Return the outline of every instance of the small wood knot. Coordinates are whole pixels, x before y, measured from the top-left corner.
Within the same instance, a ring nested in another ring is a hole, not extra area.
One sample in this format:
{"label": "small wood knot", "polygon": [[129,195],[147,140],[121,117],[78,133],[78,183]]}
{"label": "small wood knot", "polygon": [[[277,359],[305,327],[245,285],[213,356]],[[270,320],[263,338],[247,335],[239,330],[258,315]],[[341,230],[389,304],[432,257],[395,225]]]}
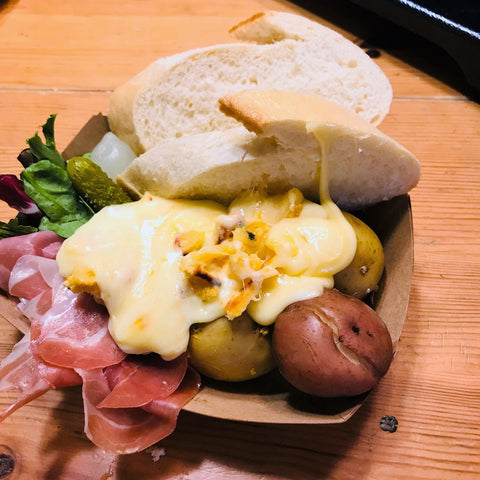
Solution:
{"label": "small wood knot", "polygon": [[383,431],[387,431],[388,432],[393,433],[397,430],[398,426],[398,420],[393,416],[385,415],[387,416],[382,417],[381,421],[380,422],[380,427]]}
{"label": "small wood knot", "polygon": [[15,466],[15,462],[14,458],[10,455],[5,453],[0,453],[0,479],[3,479],[9,476],[13,471]]}

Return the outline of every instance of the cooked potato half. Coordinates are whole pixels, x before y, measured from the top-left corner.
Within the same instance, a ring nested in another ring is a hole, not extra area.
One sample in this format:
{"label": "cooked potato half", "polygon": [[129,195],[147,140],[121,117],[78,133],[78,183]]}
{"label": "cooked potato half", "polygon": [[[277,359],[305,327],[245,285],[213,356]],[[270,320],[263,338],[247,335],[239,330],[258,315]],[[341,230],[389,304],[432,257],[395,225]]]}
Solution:
{"label": "cooked potato half", "polygon": [[244,381],[258,377],[267,373],[275,367],[271,339],[271,333],[269,329],[258,325],[247,314],[243,314],[232,320],[222,317],[212,322],[204,324],[197,324],[192,327],[188,349],[190,363],[199,373],[213,379],[234,382]]}
{"label": "cooked potato half", "polygon": [[384,254],[382,245],[376,233],[365,223],[350,213],[343,212],[345,217],[354,229],[357,239],[357,247],[355,255],[351,263],[343,270],[334,276],[335,287],[342,292],[359,298],[363,298],[371,292],[376,290],[384,269]]}

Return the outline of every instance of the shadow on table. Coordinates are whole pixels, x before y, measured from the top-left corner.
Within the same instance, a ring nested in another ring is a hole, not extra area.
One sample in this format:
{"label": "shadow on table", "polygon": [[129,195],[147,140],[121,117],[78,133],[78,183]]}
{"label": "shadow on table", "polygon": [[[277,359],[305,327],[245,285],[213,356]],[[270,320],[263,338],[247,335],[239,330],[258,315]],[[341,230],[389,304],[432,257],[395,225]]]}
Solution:
{"label": "shadow on table", "polygon": [[20,0],[0,0],[0,14],[6,13],[7,12],[11,10],[19,1]]}
{"label": "shadow on table", "polygon": [[[151,458],[144,459],[148,452],[119,458],[115,471],[117,480],[129,480],[133,478],[147,478],[151,480],[188,479],[193,480],[235,478],[278,478],[296,480],[315,480],[330,478],[331,472],[338,468],[338,463],[348,456],[348,452],[357,443],[368,417],[368,401],[362,408],[363,415],[356,415],[346,423],[330,425],[290,425],[247,423],[221,420],[182,411],[176,432],[156,446],[161,456],[155,464]],[[369,478],[370,462],[366,459],[355,463],[355,471],[356,479],[361,480]]]}
{"label": "shadow on table", "polygon": [[[38,479],[70,480],[92,478],[104,480],[159,480],[188,479],[193,480],[235,478],[281,478],[285,480],[317,480],[330,477],[332,471],[339,468],[338,463],[348,457],[348,452],[362,437],[362,430],[372,427],[368,423],[370,404],[368,400],[357,414],[346,423],[331,425],[296,425],[262,424],[221,420],[184,411],[180,414],[176,431],[152,448],[136,454],[118,456],[104,452],[89,441],[83,431],[83,411],[80,388],[74,387],[62,390],[62,398],[56,408],[51,410],[51,417],[43,424],[42,442],[39,446],[39,458],[31,460],[38,463]],[[359,462],[354,459],[356,480],[368,479],[370,464],[367,458]]]}

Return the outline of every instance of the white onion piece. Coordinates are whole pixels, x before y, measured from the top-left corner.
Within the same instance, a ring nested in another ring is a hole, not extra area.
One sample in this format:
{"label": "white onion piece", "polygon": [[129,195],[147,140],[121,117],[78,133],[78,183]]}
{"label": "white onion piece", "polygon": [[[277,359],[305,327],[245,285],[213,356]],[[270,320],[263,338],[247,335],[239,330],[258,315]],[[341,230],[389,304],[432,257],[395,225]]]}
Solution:
{"label": "white onion piece", "polygon": [[135,153],[131,149],[128,145],[111,132],[107,132],[99,143],[94,148],[91,153],[91,160],[102,168],[102,169],[110,178],[115,179],[116,176],[123,172],[136,157]]}

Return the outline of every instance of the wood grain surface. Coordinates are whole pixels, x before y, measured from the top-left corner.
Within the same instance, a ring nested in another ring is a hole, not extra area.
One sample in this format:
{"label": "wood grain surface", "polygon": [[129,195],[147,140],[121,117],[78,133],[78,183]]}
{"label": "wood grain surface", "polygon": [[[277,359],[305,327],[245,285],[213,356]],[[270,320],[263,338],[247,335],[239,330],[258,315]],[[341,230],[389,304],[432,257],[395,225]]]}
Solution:
{"label": "wood grain surface", "polygon": [[[427,41],[397,27],[342,0],[291,3],[279,0],[126,0],[122,2],[110,0],[13,0],[0,2],[0,173],[19,173],[17,154],[50,113],[58,113],[56,129],[58,148],[63,149],[89,117],[99,112],[106,113],[110,91],[160,56],[208,44],[230,41],[227,30],[239,21],[259,11],[274,9],[299,13],[333,27],[370,52],[391,81],[395,99],[381,129],[415,153],[422,163],[422,179],[411,195],[414,226],[415,259],[409,310],[393,367],[355,416],[345,424],[320,426],[267,425],[224,421],[182,412],[176,432],[157,445],[157,450],[121,457],[103,453],[84,439],[80,389],[49,392],[14,414],[0,425],[0,453],[14,456],[15,470],[4,479],[216,479],[455,480],[478,480],[480,476],[480,228],[480,107],[454,61]],[[20,336],[17,329],[0,320],[0,358],[4,358]],[[399,423],[396,433],[383,432],[378,425],[384,415],[394,415]],[[0,219],[7,220],[13,213],[2,203]],[[10,394],[0,393],[0,410],[7,406]]]}

